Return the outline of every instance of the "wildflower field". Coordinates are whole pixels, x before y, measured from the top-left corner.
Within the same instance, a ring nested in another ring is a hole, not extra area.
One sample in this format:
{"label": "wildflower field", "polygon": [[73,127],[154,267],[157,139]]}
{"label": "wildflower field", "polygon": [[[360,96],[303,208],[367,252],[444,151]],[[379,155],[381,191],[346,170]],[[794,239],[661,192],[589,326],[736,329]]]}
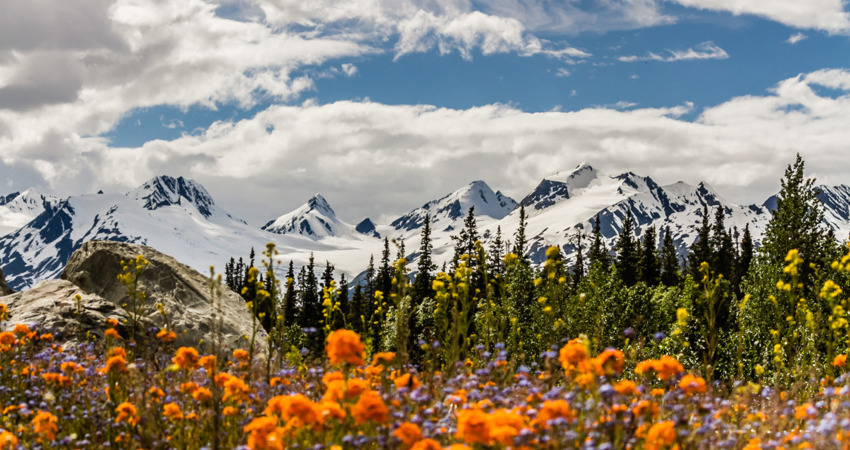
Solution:
{"label": "wildflower field", "polygon": [[136,348],[111,332],[103,352],[90,343],[66,349],[52,343],[52,336],[21,324],[0,334],[0,399],[2,406],[0,448],[235,448],[268,449],[291,448],[403,448],[407,449],[474,448],[842,448],[850,444],[850,379],[843,371],[847,357],[841,354],[832,362],[840,374],[834,379],[824,378],[815,391],[781,390],[753,383],[711,386],[701,377],[688,372],[671,356],[637,362],[613,348],[594,355],[582,339],[573,339],[532,366],[512,366],[503,345],[497,344],[493,353],[481,349],[449,371],[422,371],[399,365],[394,353],[376,353],[367,359],[359,335],[348,330],[337,330],[328,335],[324,362],[300,367],[276,366],[268,379],[258,357],[252,364],[248,351],[238,350],[221,358],[182,346],[169,355],[144,359],[131,357]]}

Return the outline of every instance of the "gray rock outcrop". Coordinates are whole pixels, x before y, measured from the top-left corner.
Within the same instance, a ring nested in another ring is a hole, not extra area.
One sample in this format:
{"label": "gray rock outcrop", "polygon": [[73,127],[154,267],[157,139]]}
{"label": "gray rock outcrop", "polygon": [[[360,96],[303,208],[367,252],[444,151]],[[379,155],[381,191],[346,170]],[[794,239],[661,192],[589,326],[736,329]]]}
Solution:
{"label": "gray rock outcrop", "polygon": [[5,276],[2,271],[2,269],[0,269],[0,296],[3,296],[8,295],[13,293],[13,292],[7,285],[5,280]]}
{"label": "gray rock outcrop", "polygon": [[[100,341],[107,326],[106,321],[111,318],[122,322],[129,317],[127,312],[120,306],[99,296],[87,293],[74,284],[64,280],[48,280],[38,284],[30,290],[0,297],[0,302],[6,305],[9,313],[8,328],[20,323],[31,326],[37,324],[43,330],[52,332],[56,341],[63,343],[82,342],[95,335]],[[75,302],[76,295],[80,296],[80,307],[78,308]],[[119,326],[119,333],[124,330]]]}
{"label": "gray rock outcrop", "polygon": [[[252,317],[242,297],[223,286],[220,296],[220,310],[211,303],[210,279],[169,256],[143,245],[105,241],[88,241],[72,254],[61,276],[63,280],[69,281],[88,294],[101,297],[120,307],[130,301],[127,288],[118,278],[122,271],[122,261],[128,262],[132,271],[137,255],[143,255],[149,264],[138,279],[138,290],[146,294],[143,316],[144,324],[136,330],[143,333],[151,326],[163,327],[163,319],[154,306],[162,302],[172,329],[177,333],[176,346],[192,346],[204,350],[208,347],[200,342],[209,343],[213,340],[212,326],[214,314],[221,319],[222,342],[227,348],[247,347],[248,341],[244,338],[252,333]],[[256,342],[264,342],[261,329]]]}

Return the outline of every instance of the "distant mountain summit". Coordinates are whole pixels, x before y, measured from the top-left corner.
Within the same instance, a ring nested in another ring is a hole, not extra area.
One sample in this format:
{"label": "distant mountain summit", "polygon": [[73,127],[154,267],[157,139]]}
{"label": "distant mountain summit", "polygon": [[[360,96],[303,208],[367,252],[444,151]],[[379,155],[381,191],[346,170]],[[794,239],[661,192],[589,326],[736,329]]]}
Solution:
{"label": "distant mountain summit", "polygon": [[128,193],[127,196],[141,202],[144,208],[151,211],[168,206],[190,204],[206,218],[211,218],[214,205],[213,199],[203,186],[192,180],[188,180],[182,177],[158,176],[146,182],[141,186]]}
{"label": "distant mountain summit", "polygon": [[17,192],[10,194],[4,196],[0,195],[0,236],[13,231],[25,225],[44,211],[56,205],[60,200],[56,197],[44,195],[32,188],[22,192]]}
{"label": "distant mountain summit", "polygon": [[393,221],[390,226],[394,229],[403,233],[419,229],[424,225],[425,217],[430,216],[433,230],[453,229],[455,225],[467,215],[470,208],[474,206],[474,213],[476,217],[487,217],[500,220],[516,208],[518,202],[499,192],[495,192],[483,181],[477,180],[439,199],[431,201]]}
{"label": "distant mountain summit", "polygon": [[312,239],[319,239],[327,237],[339,237],[352,235],[354,227],[340,220],[325,198],[321,194],[316,194],[300,207],[293,211],[268,222],[260,229],[277,234],[296,234],[308,237]]}

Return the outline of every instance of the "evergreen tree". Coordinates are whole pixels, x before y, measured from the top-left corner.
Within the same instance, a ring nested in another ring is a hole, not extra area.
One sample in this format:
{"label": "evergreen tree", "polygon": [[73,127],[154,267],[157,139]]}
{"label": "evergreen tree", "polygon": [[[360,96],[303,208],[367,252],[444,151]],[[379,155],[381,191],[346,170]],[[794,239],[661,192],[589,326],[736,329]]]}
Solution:
{"label": "evergreen tree", "polygon": [[496,236],[491,244],[489,251],[488,265],[489,277],[492,279],[499,278],[503,278],[505,273],[504,253],[503,249],[505,244],[502,239],[501,231],[501,227],[497,226]]}
{"label": "evergreen tree", "polygon": [[225,266],[225,283],[231,290],[236,291],[237,286],[235,284],[234,276],[233,272],[235,267],[235,261],[232,256]]}
{"label": "evergreen tree", "polygon": [[294,265],[292,260],[290,260],[286,277],[286,287],[281,302],[282,306],[281,311],[284,323],[287,327],[292,325],[297,321],[298,311],[297,299],[295,289],[295,282]]}
{"label": "evergreen tree", "polygon": [[731,279],[733,273],[736,254],[734,246],[734,241],[729,231],[725,228],[724,221],[725,212],[722,205],[718,205],[715,216],[715,222],[712,231],[712,244],[714,256],[712,263],[712,269],[717,274],[723,275],[727,279]]}
{"label": "evergreen tree", "polygon": [[474,206],[469,208],[468,213],[464,221],[463,227],[460,231],[458,236],[453,236],[455,243],[455,249],[453,261],[453,269],[456,268],[461,256],[464,255],[469,255],[468,266],[474,269],[474,256],[476,252],[475,246],[479,239],[474,212]]}
{"label": "evergreen tree", "polygon": [[576,260],[573,266],[572,273],[572,278],[573,286],[577,287],[584,277],[586,273],[585,264],[583,253],[582,234],[580,229],[577,229],[577,233],[574,235],[575,237],[574,245],[576,249]]}
{"label": "evergreen tree", "polygon": [[678,253],[675,247],[669,224],[665,228],[660,260],[661,258],[661,281],[664,285],[669,287],[678,285],[680,281],[680,269]]}
{"label": "evergreen tree", "polygon": [[339,304],[339,311],[336,311],[333,316],[333,323],[332,328],[335,330],[345,328],[347,321],[350,316],[349,286],[344,273],[340,275],[340,280],[337,291],[337,300]]}
{"label": "evergreen tree", "polygon": [[389,238],[384,238],[384,246],[382,254],[381,265],[378,270],[376,281],[376,288],[384,294],[387,299],[392,288],[393,269],[390,262]]}
{"label": "evergreen tree", "polygon": [[740,298],[742,294],[741,287],[740,287],[744,277],[745,277],[749,270],[753,259],[754,251],[754,246],[748,223],[747,225],[746,223],[743,235],[740,242],[740,254],[736,259],[735,270],[735,274],[733,278],[733,286],[736,296]]}
{"label": "evergreen tree", "polygon": [[432,272],[437,269],[432,258],[432,244],[431,239],[430,216],[426,215],[421,235],[421,241],[417,266],[417,273],[414,280],[413,289],[414,308],[420,304],[424,299],[433,297],[432,288],[433,277]]}
{"label": "evergreen tree", "polygon": [[354,287],[349,308],[348,323],[352,330],[360,334],[364,334],[365,332],[364,321],[369,321],[365,311],[367,310],[365,303],[366,301],[364,297],[363,288],[361,284],[356,284]]}
{"label": "evergreen tree", "polygon": [[[830,240],[827,227],[823,223],[823,206],[817,198],[819,191],[814,184],[814,179],[804,177],[804,162],[798,153],[795,163],[787,167],[784,177],[781,181],[781,188],[776,200],[776,209],[767,225],[760,253],[771,265],[784,266],[786,254],[793,249],[798,250],[800,257],[807,262],[800,267],[802,281],[805,283],[812,280],[813,272],[808,263],[822,264],[835,249],[835,242]],[[810,298],[810,293],[806,293],[804,298]]]}
{"label": "evergreen tree", "polygon": [[700,264],[706,261],[709,265],[713,264],[713,254],[711,244],[711,228],[709,218],[709,212],[707,204],[704,204],[702,212],[702,221],[696,242],[692,246],[688,258],[689,265],[693,277],[697,280],[703,278],[699,273]]}
{"label": "evergreen tree", "polygon": [[303,270],[304,274],[303,283],[300,288],[302,312],[300,319],[300,324],[302,328],[308,330],[307,337],[307,347],[311,352],[314,357],[319,357],[322,353],[324,346],[324,333],[323,329],[324,323],[322,313],[322,302],[319,293],[318,281],[315,274],[315,263],[313,254],[311,254],[307,265]]}
{"label": "evergreen tree", "polygon": [[659,284],[661,272],[657,247],[656,230],[654,226],[647,228],[642,241],[642,246],[640,256],[640,279],[651,287]]}
{"label": "evergreen tree", "polygon": [[516,254],[522,262],[527,261],[526,255],[527,247],[526,229],[527,223],[524,204],[520,204],[519,225],[515,235],[515,241],[512,253]]}
{"label": "evergreen tree", "polygon": [[601,219],[598,213],[594,221],[593,232],[593,239],[588,257],[591,267],[597,264],[601,265],[603,268],[607,269],[610,265],[610,256],[602,237],[601,230]]}
{"label": "evergreen tree", "polygon": [[618,275],[626,286],[632,286],[638,281],[639,267],[639,247],[634,234],[634,222],[630,211],[628,211],[624,220],[622,228],[616,248],[616,256],[615,265]]}

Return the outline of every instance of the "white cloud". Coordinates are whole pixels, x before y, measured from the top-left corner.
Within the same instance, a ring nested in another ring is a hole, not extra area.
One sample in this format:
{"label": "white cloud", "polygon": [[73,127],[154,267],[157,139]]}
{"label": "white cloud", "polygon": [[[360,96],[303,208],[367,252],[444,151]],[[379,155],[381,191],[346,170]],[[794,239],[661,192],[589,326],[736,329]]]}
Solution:
{"label": "white cloud", "polygon": [[571,74],[571,72],[565,68],[558,68],[555,75],[557,77],[569,77]]}
{"label": "white cloud", "polygon": [[796,44],[801,41],[805,40],[808,36],[802,33],[798,32],[798,33],[793,34],[785,41],[788,43],[792,45]]}
{"label": "white cloud", "polygon": [[846,9],[846,1],[842,0],[673,0],[685,6],[709,10],[730,12],[736,15],[743,14],[751,14],[761,16],[784,24],[792,27],[825,31],[831,34],[847,34],[850,30],[850,13]]}
{"label": "white cloud", "polygon": [[[479,177],[517,198],[527,193],[543,176],[585,160],[610,171],[629,170],[648,175],[663,183],[708,181],[726,197],[738,202],[759,202],[775,191],[785,166],[798,151],[807,159],[807,168],[824,180],[847,183],[846,169],[850,164],[846,143],[850,141],[850,70],[823,70],[784,80],[766,95],[739,97],[700,112],[697,121],[683,120],[682,115],[693,111],[693,104],[661,108],[637,108],[627,103],[606,107],[567,112],[528,113],[500,104],[460,110],[421,105],[387,105],[369,102],[339,102],[322,106],[311,101],[300,106],[275,105],[247,120],[217,123],[197,135],[187,135],[171,141],[152,141],[139,148],[113,149],[97,138],[54,138],[47,147],[69,154],[74,164],[47,162],[36,165],[25,159],[5,158],[1,164],[23,166],[65,193],[95,188],[124,189],[164,171],[186,175],[203,182],[224,207],[256,224],[297,206],[317,191],[327,195],[343,218],[354,222],[362,217],[401,213]],[[843,90],[840,96],[820,96],[818,86]]]}
{"label": "white cloud", "polygon": [[341,65],[341,69],[346,76],[353,76],[358,72],[358,68],[353,64],[347,63],[345,63]]}
{"label": "white cloud", "polygon": [[687,60],[706,60],[713,59],[720,60],[729,58],[728,53],[711,41],[707,41],[685,50],[666,50],[666,55],[651,52],[644,56],[631,55],[618,57],[617,59],[622,62],[654,61],[665,62],[673,62]]}

